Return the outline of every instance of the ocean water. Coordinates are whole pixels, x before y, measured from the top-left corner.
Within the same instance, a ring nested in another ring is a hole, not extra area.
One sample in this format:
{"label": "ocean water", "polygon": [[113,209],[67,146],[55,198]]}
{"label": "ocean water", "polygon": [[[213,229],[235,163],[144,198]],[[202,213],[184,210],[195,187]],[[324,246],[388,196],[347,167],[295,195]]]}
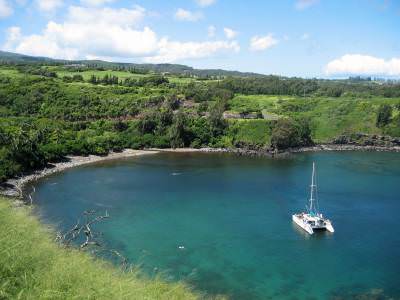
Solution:
{"label": "ocean water", "polygon": [[[107,210],[112,218],[96,226],[108,247],[116,249],[151,276],[160,273],[168,280],[184,280],[196,290],[212,295],[222,294],[234,299],[347,299],[364,295],[400,298],[400,154],[391,153],[343,152],[321,152],[300,154],[278,159],[239,157],[227,154],[168,153],[105,162],[77,168],[43,179],[36,183],[34,198],[37,212],[45,222],[53,224],[60,230],[69,229],[84,210],[94,209],[100,212]],[[320,210],[333,221],[336,232],[332,234],[323,232],[310,236],[292,224],[291,215],[304,209],[308,200],[312,161],[316,161]]]}

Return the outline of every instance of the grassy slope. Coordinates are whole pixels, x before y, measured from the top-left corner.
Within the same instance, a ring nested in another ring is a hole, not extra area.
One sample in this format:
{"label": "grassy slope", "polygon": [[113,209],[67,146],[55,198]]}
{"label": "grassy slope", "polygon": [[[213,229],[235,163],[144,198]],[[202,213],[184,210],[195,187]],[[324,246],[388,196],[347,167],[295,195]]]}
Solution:
{"label": "grassy slope", "polygon": [[[351,98],[343,97],[339,98],[319,97],[307,98],[287,96],[251,95],[247,96],[239,95],[230,101],[229,108],[232,111],[243,112],[260,111],[264,110],[282,116],[305,116],[310,118],[313,130],[313,139],[317,142],[326,142],[342,134],[362,132],[372,134],[383,134],[382,129],[375,127],[376,113],[379,106],[384,103],[393,105],[400,103],[400,99],[396,98],[370,97],[372,98]],[[394,115],[398,114],[398,111],[394,111]]]}
{"label": "grassy slope", "polygon": [[225,144],[224,146],[230,147],[235,146],[231,143],[242,143],[254,145],[269,145],[271,138],[271,132],[270,123],[267,121],[259,119],[254,120],[230,120],[228,130],[227,136],[231,138],[226,138]]}
{"label": "grassy slope", "polygon": [[28,208],[13,208],[7,199],[0,198],[0,299],[196,299],[200,296],[194,295],[183,283],[166,283],[159,279],[145,279],[139,276],[139,272],[133,271],[124,273],[104,261],[96,259],[85,253],[72,249],[61,248],[52,241],[53,234],[38,222],[36,218],[30,215]]}

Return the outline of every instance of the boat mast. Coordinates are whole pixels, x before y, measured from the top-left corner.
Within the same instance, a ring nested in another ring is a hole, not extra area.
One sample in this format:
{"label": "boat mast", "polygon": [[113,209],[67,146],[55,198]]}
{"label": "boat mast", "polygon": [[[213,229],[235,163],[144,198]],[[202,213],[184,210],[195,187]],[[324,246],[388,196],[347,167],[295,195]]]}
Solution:
{"label": "boat mast", "polygon": [[310,189],[310,198],[309,203],[310,201],[309,208],[309,212],[312,213],[317,214],[315,203],[316,200],[315,197],[316,184],[315,183],[315,164],[313,161],[312,177]]}

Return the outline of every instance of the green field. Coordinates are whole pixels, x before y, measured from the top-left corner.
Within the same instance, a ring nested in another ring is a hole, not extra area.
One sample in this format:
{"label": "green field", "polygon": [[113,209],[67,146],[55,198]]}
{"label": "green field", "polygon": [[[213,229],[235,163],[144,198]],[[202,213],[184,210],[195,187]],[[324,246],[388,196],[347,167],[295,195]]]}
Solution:
{"label": "green field", "polygon": [[[107,70],[101,71],[93,70],[78,72],[74,72],[66,70],[59,69],[61,68],[55,68],[58,77],[61,78],[65,76],[81,75],[85,81],[89,80],[91,76],[95,76],[101,78],[107,75],[111,76],[115,76],[119,78],[119,80],[123,80],[127,78],[138,79],[150,76],[153,74],[140,74],[123,71]],[[196,79],[185,77],[181,77],[166,75],[166,76],[171,83],[184,84],[190,83]]]}
{"label": "green field", "polygon": [[184,283],[167,283],[159,277],[146,279],[138,270],[122,271],[102,260],[96,259],[84,252],[69,248],[62,247],[53,242],[55,234],[50,230],[41,225],[35,217],[31,216],[29,207],[13,207],[8,199],[0,198],[0,299],[152,299],[197,299],[201,296],[194,294]]}
{"label": "green field", "polygon": [[[127,71],[105,70],[100,71],[98,70],[76,71],[71,71],[64,68],[58,67],[47,67],[48,70],[56,72],[58,78],[62,79],[64,76],[68,76],[81,75],[85,81],[88,81],[93,75],[99,78],[102,78],[107,75],[110,76],[115,76],[122,80],[129,78],[139,80],[137,79],[153,76],[153,73],[146,74],[132,73]],[[11,77],[13,78],[26,76],[26,74],[20,72],[14,68],[12,68],[5,66],[0,66],[0,75]],[[180,84],[184,85],[189,83],[199,81],[195,79],[197,78],[174,76],[175,75],[164,75],[171,83]]]}
{"label": "green field", "polygon": [[0,66],[0,75],[10,77],[12,78],[25,76],[25,75],[21,73],[17,70],[15,69],[2,66]]}
{"label": "green field", "polygon": [[231,143],[239,143],[245,144],[262,146],[270,144],[271,134],[271,125],[269,121],[263,120],[230,120],[229,125],[228,136],[231,138],[225,138],[225,142],[227,142],[226,147],[231,147],[235,146]]}
{"label": "green field", "polygon": [[147,76],[149,75],[144,74],[140,74],[132,73],[124,71],[112,71],[108,70],[100,71],[94,70],[78,72],[74,72],[66,70],[60,70],[58,67],[56,70],[57,75],[61,78],[65,76],[81,75],[84,79],[85,81],[89,80],[92,75],[93,75],[100,78],[106,76],[104,75],[109,75],[116,76],[121,80],[128,78],[133,78],[137,79],[142,78]]}
{"label": "green field", "polygon": [[[306,117],[310,119],[312,127],[312,133],[313,139],[317,142],[327,142],[342,134],[357,133],[359,132],[371,134],[383,134],[382,129],[375,126],[376,114],[379,106],[383,104],[389,104],[394,107],[400,105],[400,98],[369,97],[365,98],[358,97],[354,98],[346,97],[335,98],[325,97],[301,97],[287,96],[265,95],[236,95],[229,103],[229,110],[236,112],[250,112],[265,111],[283,117]],[[399,114],[399,110],[395,109],[393,113],[393,118]],[[390,132],[394,136],[398,136],[400,132]]]}

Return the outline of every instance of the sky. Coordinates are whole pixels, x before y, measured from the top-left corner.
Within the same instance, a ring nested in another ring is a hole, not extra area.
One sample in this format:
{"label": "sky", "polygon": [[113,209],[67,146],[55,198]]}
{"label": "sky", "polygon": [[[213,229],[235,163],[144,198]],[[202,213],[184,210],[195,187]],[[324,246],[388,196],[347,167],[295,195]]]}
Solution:
{"label": "sky", "polygon": [[198,68],[217,68],[288,76],[336,78],[352,75],[389,77],[400,78],[400,0],[246,0],[99,0],[0,0],[0,49],[29,55],[68,59],[101,59],[109,61],[144,63],[176,63],[189,65]]}

